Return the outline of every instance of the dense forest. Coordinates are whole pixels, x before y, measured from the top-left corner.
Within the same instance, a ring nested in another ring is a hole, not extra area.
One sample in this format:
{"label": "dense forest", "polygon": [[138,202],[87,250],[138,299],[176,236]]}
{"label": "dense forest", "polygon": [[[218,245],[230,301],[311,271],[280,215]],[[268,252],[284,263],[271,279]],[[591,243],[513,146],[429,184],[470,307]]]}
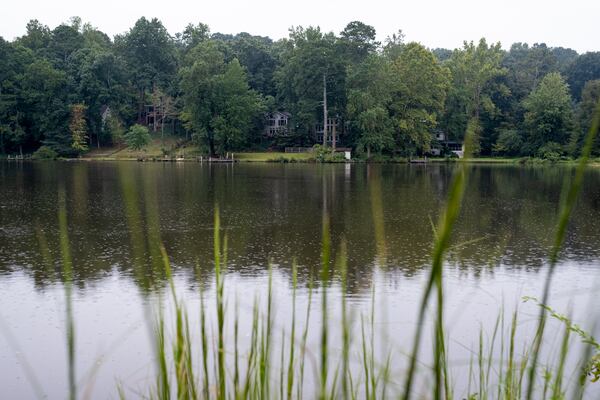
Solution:
{"label": "dense forest", "polygon": [[[401,30],[378,43],[374,28],[359,21],[350,22],[339,34],[321,31],[319,27],[291,27],[288,38],[276,41],[242,32],[236,35],[212,33],[206,24],[188,25],[182,33],[170,34],[158,19],[140,18],[128,32],[112,38],[76,17],[52,30],[36,20],[29,21],[26,34],[11,42],[0,38],[0,154],[30,154],[41,149],[72,157],[94,148],[126,144],[144,146],[144,130],[155,137],[167,134],[197,144],[202,152],[216,154],[231,151],[307,146],[317,143],[316,127],[331,119],[338,130],[338,144],[355,149],[359,154],[395,156],[427,154],[436,143],[436,131],[459,143],[468,128],[475,134],[478,154],[488,156],[576,157],[596,103],[600,98],[600,51],[580,54],[571,49],[538,44],[514,43],[507,52],[499,43],[467,42],[459,49],[429,49],[416,42],[406,43]],[[265,135],[266,116],[279,110],[289,116],[289,127],[283,135]],[[595,152],[600,155],[600,145],[596,144]]]}

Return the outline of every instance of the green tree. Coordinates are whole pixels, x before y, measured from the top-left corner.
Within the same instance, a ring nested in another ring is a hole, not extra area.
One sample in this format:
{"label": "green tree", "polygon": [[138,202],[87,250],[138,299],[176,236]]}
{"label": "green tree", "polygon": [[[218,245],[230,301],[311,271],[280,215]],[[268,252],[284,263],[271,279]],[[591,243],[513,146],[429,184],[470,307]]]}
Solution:
{"label": "green tree", "polygon": [[64,72],[56,69],[47,61],[43,59],[38,59],[26,67],[21,82],[21,89],[20,94],[22,101],[20,108],[23,113],[23,125],[31,140],[48,145],[59,154],[66,155],[73,153],[72,142],[68,126],[70,112],[67,100],[68,93],[67,88],[67,78]]}
{"label": "green tree", "polygon": [[186,27],[183,32],[176,35],[177,40],[180,46],[182,47],[184,54],[196,46],[200,43],[209,39],[210,37],[210,30],[207,24],[201,23],[194,25],[190,23]]}
{"label": "green tree", "polygon": [[389,116],[387,110],[380,106],[375,106],[360,113],[357,117],[356,126],[362,132],[357,143],[357,148],[366,152],[367,158],[371,158],[371,149],[380,153],[385,149],[393,148],[394,144],[393,132],[394,133],[393,123]]}
{"label": "green tree", "polygon": [[429,151],[432,131],[437,125],[438,116],[443,113],[450,78],[448,70],[440,65],[435,56],[420,44],[414,42],[405,45],[397,58],[391,63],[392,87],[390,109],[390,113],[394,123],[396,133],[395,138],[397,148],[405,154],[416,152],[421,153]]}
{"label": "green tree", "polygon": [[[577,150],[581,147],[582,143],[581,142],[590,128],[592,123],[592,119],[597,106],[600,101],[600,79],[589,81],[585,84],[582,93],[581,102],[578,104],[577,115],[580,126],[582,131],[577,144]],[[593,150],[596,155],[600,155],[600,137],[597,136],[595,142],[594,148]]]}
{"label": "green tree", "polygon": [[540,82],[543,77],[549,73],[558,71],[558,65],[554,52],[544,44],[535,44],[531,47],[526,43],[514,43],[501,64],[507,69],[506,83],[516,100],[516,104],[522,101]]}
{"label": "green tree", "polygon": [[600,51],[596,52],[589,52],[579,56],[570,64],[566,71],[567,81],[570,87],[572,96],[576,99],[580,99],[586,82],[593,80],[600,79]]}
{"label": "green tree", "polygon": [[119,116],[115,113],[111,111],[106,116],[102,123],[102,130],[105,136],[110,138],[112,143],[118,145],[123,143],[125,134],[126,132],[124,128],[123,123]]}
{"label": "green tree", "polygon": [[488,45],[485,39],[481,39],[477,45],[472,42],[465,42],[463,48],[459,50],[455,50],[448,62],[452,77],[452,85],[449,93],[444,122],[444,127],[451,136],[456,139],[462,139],[470,120],[473,124],[475,133],[478,137],[475,141],[475,153],[479,152],[480,139],[482,134],[488,134],[492,132],[482,132],[481,125],[481,112],[491,114],[497,111],[493,99],[494,92],[509,92],[504,86],[495,81],[506,73],[506,69],[501,66],[503,55],[500,43]]}
{"label": "green tree", "polygon": [[26,26],[26,34],[23,36],[17,39],[17,43],[22,45],[25,47],[37,52],[38,51],[47,49],[49,43],[51,39],[51,33],[49,28],[45,25],[41,24],[38,20],[34,19],[29,21]]}
{"label": "green tree", "polygon": [[70,73],[71,79],[72,91],[78,101],[86,104],[86,117],[89,126],[90,144],[95,136],[96,146],[100,148],[101,142],[110,142],[110,136],[102,138],[103,132],[102,111],[108,106],[116,112],[123,108],[129,108],[132,97],[129,91],[126,68],[124,60],[113,52],[112,48],[106,49],[98,47],[80,49],[72,57],[72,68]]}
{"label": "green tree", "polygon": [[556,60],[558,69],[561,74],[566,74],[566,72],[570,66],[578,57],[578,53],[574,50],[570,48],[555,47],[551,50]]}
{"label": "green tree", "polygon": [[86,106],[83,104],[75,104],[71,106],[71,116],[69,125],[69,129],[71,134],[72,142],[71,146],[75,151],[80,152],[84,152],[88,150],[87,139],[87,125],[85,117]]}
{"label": "green tree", "polygon": [[517,156],[521,154],[523,145],[522,135],[517,130],[511,129],[505,129],[500,132],[497,140],[493,147],[493,154],[501,156]]}
{"label": "green tree", "polygon": [[134,150],[140,150],[147,146],[150,143],[151,137],[147,127],[137,124],[136,124],[131,127],[124,136],[124,139],[127,146]]}
{"label": "green tree", "polygon": [[398,30],[398,32],[393,34],[390,36],[386,37],[383,48],[383,54],[387,59],[393,60],[398,57],[403,48],[405,44],[404,42],[405,36],[402,30]]}
{"label": "green tree", "polygon": [[124,58],[130,71],[132,81],[137,90],[138,104],[138,123],[142,122],[147,92],[152,92],[155,85],[164,89],[172,88],[177,70],[177,56],[175,42],[161,22],[155,18],[151,20],[142,17],[136,21],[135,25],[124,35],[114,38],[117,48]]}
{"label": "green tree", "polygon": [[184,107],[182,117],[197,140],[208,148],[211,155],[237,148],[246,143],[253,124],[253,119],[263,112],[262,98],[256,92],[249,88],[246,73],[236,59],[228,63],[224,62],[223,55],[210,40],[200,44],[189,53],[186,60],[188,65],[181,70],[181,85],[183,92]]}
{"label": "green tree", "polygon": [[324,77],[327,90],[327,101],[329,112],[329,117],[344,112],[346,104],[346,64],[340,55],[336,37],[331,33],[323,34],[319,28],[311,27],[305,28],[299,27],[291,30],[289,39],[285,41],[281,56],[281,64],[275,75],[277,87],[277,95],[284,110],[291,111],[294,129],[297,136],[298,144],[312,143],[315,124],[323,121],[323,91]]}
{"label": "green tree", "polygon": [[217,41],[219,50],[223,53],[225,61],[229,62],[236,58],[246,71],[248,79],[249,86],[263,95],[276,96],[276,91],[273,76],[278,65],[272,40],[268,37],[254,36],[247,33],[240,33],[234,36],[221,35]]}
{"label": "green tree", "polygon": [[432,50],[432,52],[440,62],[443,62],[450,59],[453,53],[453,51],[445,48],[436,48]]}
{"label": "green tree", "polygon": [[339,45],[342,47],[342,51],[345,57],[352,63],[358,63],[364,61],[366,57],[375,52],[381,43],[376,41],[376,32],[375,28],[360,21],[353,21],[348,23],[340,35]]}
{"label": "green tree", "polygon": [[78,25],[70,26],[65,24],[61,24],[52,31],[50,41],[46,50],[48,57],[56,67],[65,68],[72,54],[83,47],[84,43],[84,38],[78,30]]}
{"label": "green tree", "polygon": [[391,98],[392,76],[389,62],[378,55],[371,55],[360,64],[351,66],[348,71],[347,94],[347,108],[346,112],[350,127],[351,142],[360,151],[366,151],[368,158],[372,149],[380,153],[384,151],[394,151],[393,123],[389,113]]}
{"label": "green tree", "polygon": [[0,37],[0,153],[4,153],[21,147],[25,138],[24,132],[20,124],[19,102],[20,92],[20,80],[27,61],[23,55],[29,52],[21,46],[10,43]]}
{"label": "green tree", "polygon": [[527,144],[526,151],[531,154],[536,154],[543,146],[549,142],[565,145],[572,134],[574,127],[574,119],[571,99],[568,86],[559,73],[550,73],[544,77],[537,88],[525,99],[523,104],[526,111],[524,120],[527,133]]}

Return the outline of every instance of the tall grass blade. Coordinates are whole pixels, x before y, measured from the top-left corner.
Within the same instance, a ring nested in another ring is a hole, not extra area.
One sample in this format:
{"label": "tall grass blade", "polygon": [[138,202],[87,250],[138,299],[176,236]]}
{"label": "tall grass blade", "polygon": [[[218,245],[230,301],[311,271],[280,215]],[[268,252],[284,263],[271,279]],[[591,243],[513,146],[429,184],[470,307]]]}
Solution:
{"label": "tall grass blade", "polygon": [[[436,347],[435,362],[435,379],[434,396],[436,400],[441,396],[441,387],[443,371],[441,369],[441,361],[445,356],[443,328],[443,312],[442,275],[443,259],[445,252],[449,246],[452,228],[458,216],[466,184],[468,167],[462,162],[453,178],[447,200],[447,204],[440,217],[436,231],[437,233],[434,243],[432,255],[432,266],[420,304],[417,322],[415,337],[410,359],[408,372],[404,389],[404,400],[410,400],[420,343],[421,333],[423,326],[427,307],[434,285],[438,291],[437,314],[435,329]],[[477,121],[470,121],[465,136],[465,158],[470,158],[473,141],[476,135]]]}
{"label": "tall grass blade", "polygon": [[[541,303],[548,304],[552,280],[557,262],[559,253],[565,239],[568,223],[583,182],[584,174],[600,124],[600,100],[596,107],[591,126],[586,136],[581,156],[578,163],[573,180],[567,189],[563,199],[557,222],[553,245],[549,257],[549,265],[547,277],[545,281]],[[528,383],[526,397],[527,400],[531,399],[534,391],[536,371],[541,346],[547,317],[545,308],[541,308],[538,319],[538,324],[533,346],[533,356],[531,365],[528,376]]]}
{"label": "tall grass blade", "polygon": [[67,347],[68,372],[69,392],[69,400],[75,400],[77,397],[77,391],[75,371],[75,332],[73,312],[72,291],[73,271],[68,232],[67,212],[66,203],[66,195],[63,187],[58,193],[59,205],[58,219],[59,219],[60,244],[62,260],[62,270],[65,292],[66,315]]}

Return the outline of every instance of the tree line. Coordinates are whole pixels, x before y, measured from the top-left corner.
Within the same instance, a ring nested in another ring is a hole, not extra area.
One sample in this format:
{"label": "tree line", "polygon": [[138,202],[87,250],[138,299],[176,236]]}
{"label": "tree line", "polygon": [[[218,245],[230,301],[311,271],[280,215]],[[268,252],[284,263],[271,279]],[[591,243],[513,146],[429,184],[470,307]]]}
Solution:
{"label": "tree line", "polygon": [[[600,97],[600,51],[580,54],[571,49],[537,44],[516,43],[504,51],[499,43],[467,42],[459,49],[429,49],[416,42],[406,42],[401,30],[378,43],[375,28],[358,21],[351,22],[338,34],[323,31],[318,27],[292,27],[287,38],[278,40],[242,33],[235,35],[212,33],[206,24],[190,24],[181,32],[171,35],[158,19],[140,18],[130,30],[112,38],[76,17],[52,29],[35,20],[28,22],[26,34],[10,42],[0,38],[0,154],[29,153],[42,149],[71,157],[97,147],[118,145],[124,142],[144,144],[144,126],[154,135],[176,135],[196,143],[204,153],[221,154],[227,151],[314,145],[316,125],[324,121],[323,103],[326,98],[326,115],[339,121],[341,143],[365,155],[402,156],[427,153],[437,145],[433,132],[444,132],[449,139],[460,142],[469,128],[476,137],[476,153],[487,156],[535,156],[549,158],[578,155],[584,133],[589,127],[593,110]],[[291,114],[288,134],[274,137],[263,135],[266,113],[283,110]],[[600,155],[600,145],[596,144],[595,152]]]}

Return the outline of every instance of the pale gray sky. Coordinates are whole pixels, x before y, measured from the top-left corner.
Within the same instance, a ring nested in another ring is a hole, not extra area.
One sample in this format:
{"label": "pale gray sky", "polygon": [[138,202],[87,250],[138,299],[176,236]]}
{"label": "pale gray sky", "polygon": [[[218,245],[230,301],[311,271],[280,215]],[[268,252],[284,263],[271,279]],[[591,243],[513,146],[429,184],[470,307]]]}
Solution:
{"label": "pale gray sky", "polygon": [[209,25],[212,32],[235,33],[244,31],[277,39],[287,36],[288,28],[293,25],[319,25],[324,30],[338,33],[349,21],[360,20],[375,27],[380,40],[400,29],[406,34],[406,40],[419,42],[428,47],[456,48],[462,45],[463,40],[477,40],[482,36],[493,42],[500,41],[506,49],[515,41],[532,43],[544,42],[551,46],[571,47],[580,52],[600,50],[600,36],[598,32],[599,0],[494,0],[416,0],[412,1],[368,0],[361,1],[349,0],[118,0],[89,1],[74,0],[5,0],[8,4],[3,5],[0,29],[0,35],[9,40],[25,33],[25,25],[29,19],[37,19],[53,28],[75,14],[111,36],[127,31],[140,16],[158,17],[172,34],[180,31],[189,23],[203,22]]}

